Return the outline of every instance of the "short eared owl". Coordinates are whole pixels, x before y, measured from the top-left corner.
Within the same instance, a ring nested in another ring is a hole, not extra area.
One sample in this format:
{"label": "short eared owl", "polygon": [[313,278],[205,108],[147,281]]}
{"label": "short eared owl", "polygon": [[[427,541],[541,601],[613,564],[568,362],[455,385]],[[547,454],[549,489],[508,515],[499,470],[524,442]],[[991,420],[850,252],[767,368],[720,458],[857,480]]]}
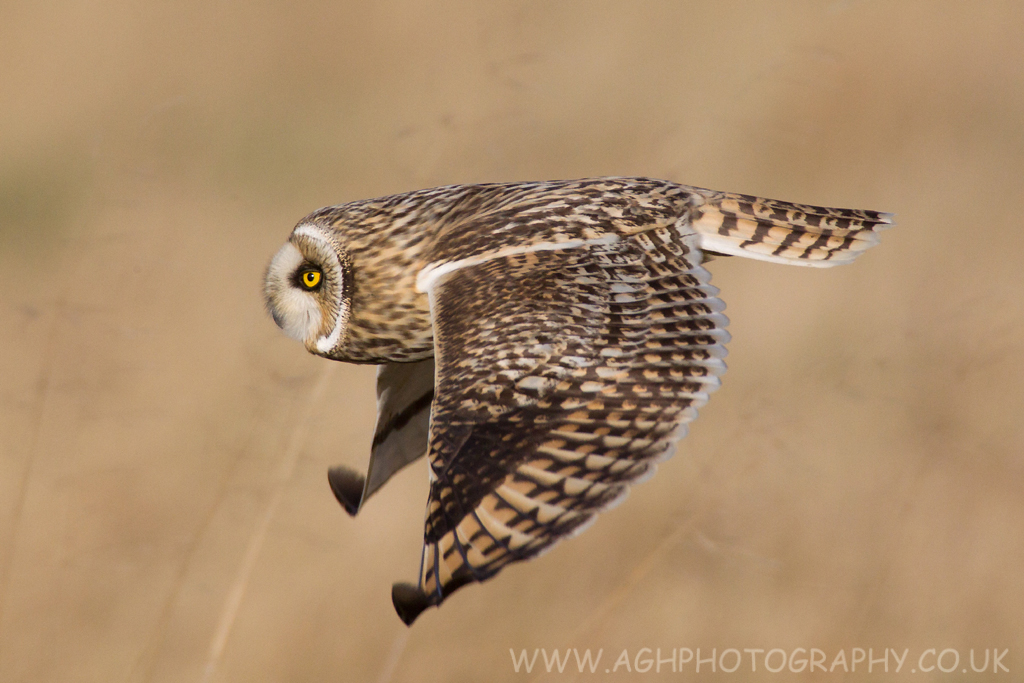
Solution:
{"label": "short eared owl", "polygon": [[563,538],[580,532],[669,455],[725,372],[726,316],[703,262],[711,256],[734,255],[783,264],[824,267],[848,263],[879,241],[877,231],[891,225],[889,213],[818,207],[713,191],[647,178],[600,178],[585,180],[449,186],[323,208],[302,219],[270,263],[264,287],[267,305],[276,323],[313,353],[333,360],[378,364],[378,413],[367,476],[339,467],[328,473],[333,492],[351,515],[400,468],[426,454],[429,461],[429,492],[421,566],[416,584],[396,584],[391,592],[396,609],[406,624],[465,584],[489,579],[510,563],[539,555]]}

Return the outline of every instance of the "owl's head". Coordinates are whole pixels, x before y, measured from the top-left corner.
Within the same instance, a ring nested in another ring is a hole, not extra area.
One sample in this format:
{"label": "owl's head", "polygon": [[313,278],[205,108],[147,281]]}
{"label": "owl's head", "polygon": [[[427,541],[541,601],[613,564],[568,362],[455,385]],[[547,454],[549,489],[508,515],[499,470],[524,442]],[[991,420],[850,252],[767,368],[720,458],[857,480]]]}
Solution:
{"label": "owl's head", "polygon": [[349,297],[346,291],[347,257],[330,232],[310,223],[301,223],[292,233],[289,239],[272,258],[265,277],[264,292],[267,308],[277,325],[289,336],[304,343],[311,353],[327,356],[340,344],[348,320],[349,310]]}

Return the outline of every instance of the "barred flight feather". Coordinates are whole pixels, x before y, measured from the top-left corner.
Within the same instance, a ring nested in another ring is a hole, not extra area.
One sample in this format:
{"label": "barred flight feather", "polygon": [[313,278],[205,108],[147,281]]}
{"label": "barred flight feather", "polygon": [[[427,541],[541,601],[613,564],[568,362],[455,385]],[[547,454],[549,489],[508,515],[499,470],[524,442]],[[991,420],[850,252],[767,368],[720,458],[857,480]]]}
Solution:
{"label": "barred flight feather", "polygon": [[880,241],[877,232],[892,226],[892,215],[881,212],[821,207],[771,200],[745,195],[708,192],[715,198],[695,208],[691,223],[700,236],[701,248],[719,254],[743,256],[766,261],[815,267],[827,267],[849,263],[866,250]]}

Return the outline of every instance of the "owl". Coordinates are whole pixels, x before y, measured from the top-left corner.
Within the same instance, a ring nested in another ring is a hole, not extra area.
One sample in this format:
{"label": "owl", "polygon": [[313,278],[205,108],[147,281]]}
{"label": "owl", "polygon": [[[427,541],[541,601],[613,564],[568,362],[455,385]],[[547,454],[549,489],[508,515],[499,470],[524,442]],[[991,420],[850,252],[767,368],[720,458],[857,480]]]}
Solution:
{"label": "owl", "polygon": [[738,256],[784,264],[825,268],[848,263],[879,241],[878,232],[891,224],[891,215],[874,211],[825,208],[703,189],[649,178],[598,178],[580,180],[446,186],[323,208],[302,219],[269,264],[263,288],[267,307],[276,324],[313,354],[332,360],[377,364],[377,415],[367,475],[339,466],[327,474],[334,495],[351,516],[397,471],[426,454],[429,464],[429,490],[421,564],[416,583],[396,583],[392,590],[393,605],[406,625],[468,583],[485,581],[509,564],[532,558],[589,526],[599,513],[622,500],[632,485],[653,474],[720,383],[729,337],[723,303],[702,264],[716,256]]}

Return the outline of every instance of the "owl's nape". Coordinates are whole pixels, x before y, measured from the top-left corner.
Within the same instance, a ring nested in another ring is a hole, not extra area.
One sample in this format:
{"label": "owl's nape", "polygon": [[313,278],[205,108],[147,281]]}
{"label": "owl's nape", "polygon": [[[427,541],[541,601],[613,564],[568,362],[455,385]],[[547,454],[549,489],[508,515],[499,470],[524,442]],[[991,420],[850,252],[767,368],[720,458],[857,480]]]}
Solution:
{"label": "owl's nape", "polygon": [[[296,254],[321,268],[322,276],[300,273],[302,262],[284,246],[268,270],[268,307],[314,353],[340,360],[379,364],[377,427],[367,476],[337,467],[329,475],[332,491],[351,515],[400,468],[427,454],[432,472],[420,574],[414,584],[396,583],[391,596],[401,619],[408,624],[466,584],[488,580],[508,565],[534,557],[585,528],[669,456],[725,372],[726,317],[704,262],[708,253],[820,268],[848,263],[879,241],[877,232],[891,225],[891,216],[880,212],[826,208],[713,191],[645,178],[600,178],[586,180],[443,187],[320,209],[299,223],[289,242]],[[298,273],[298,285],[278,292],[271,276],[280,257],[280,270]],[[328,305],[302,308],[311,287],[323,289]]]}

